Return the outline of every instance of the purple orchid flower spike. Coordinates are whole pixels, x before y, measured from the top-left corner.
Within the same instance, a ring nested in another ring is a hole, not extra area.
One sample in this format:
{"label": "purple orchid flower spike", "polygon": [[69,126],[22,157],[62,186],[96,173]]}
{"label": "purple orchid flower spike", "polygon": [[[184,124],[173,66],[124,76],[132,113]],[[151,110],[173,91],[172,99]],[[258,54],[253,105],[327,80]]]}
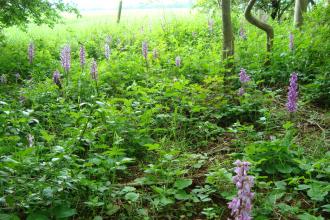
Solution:
{"label": "purple orchid flower spike", "polygon": [[86,63],[86,53],[85,49],[83,45],[81,45],[80,48],[80,52],[79,56],[80,60],[80,64],[81,68],[84,68]]}
{"label": "purple orchid flower spike", "polygon": [[286,106],[288,111],[291,113],[296,112],[297,110],[298,92],[298,74],[296,73],[292,73],[291,76],[290,80],[290,84],[288,94],[288,98]]}
{"label": "purple orchid flower spike", "polygon": [[143,41],[142,44],[142,54],[145,59],[147,59],[148,53],[148,45],[147,41]]}
{"label": "purple orchid flower spike", "polygon": [[110,46],[107,42],[105,45],[105,56],[108,61],[110,58],[111,51]]}
{"label": "purple orchid flower spike", "polygon": [[69,72],[71,65],[71,49],[69,44],[68,44],[64,46],[61,52],[61,53],[60,57],[62,66],[66,72]]}
{"label": "purple orchid flower spike", "polygon": [[239,75],[240,78],[240,82],[244,84],[245,83],[249,82],[251,80],[249,75],[247,74],[246,70],[242,68]]}
{"label": "purple orchid flower spike", "polygon": [[292,52],[294,49],[294,36],[292,32],[290,32],[289,37],[289,48]]}
{"label": "purple orchid flower spike", "polygon": [[248,220],[252,219],[251,215],[252,207],[252,200],[254,196],[254,194],[251,190],[254,184],[254,178],[251,176],[247,175],[249,168],[250,163],[248,162],[243,162],[239,160],[238,160],[234,163],[236,166],[235,171],[236,175],[233,178],[233,182],[238,190],[237,196],[230,202],[228,204],[228,208],[231,209],[231,213],[232,217],[236,220]]}

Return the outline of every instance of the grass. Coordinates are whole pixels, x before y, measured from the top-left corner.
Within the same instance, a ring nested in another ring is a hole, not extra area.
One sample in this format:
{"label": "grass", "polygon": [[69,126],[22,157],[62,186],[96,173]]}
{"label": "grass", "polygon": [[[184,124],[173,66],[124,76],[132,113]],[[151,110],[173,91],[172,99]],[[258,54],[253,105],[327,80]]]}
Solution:
{"label": "grass", "polygon": [[[221,61],[221,21],[216,17],[213,32],[208,29],[206,15],[171,12],[159,19],[157,11],[147,15],[133,14],[124,17],[121,24],[117,25],[113,14],[97,16],[93,14],[78,19],[69,17],[54,28],[30,26],[26,33],[15,28],[7,29],[5,41],[1,43],[0,71],[10,83],[0,85],[0,177],[0,219],[145,219],[226,219],[231,215],[227,204],[237,192],[231,178],[233,174],[233,162],[238,158],[252,163],[249,175],[255,176],[253,215],[254,219],[324,219],[328,218],[329,166],[329,108],[318,97],[324,97],[327,81],[320,80],[326,77],[329,65],[317,57],[327,57],[329,45],[326,25],[321,22],[326,16],[326,11],[318,9],[308,15],[303,31],[293,30],[289,21],[279,24],[273,23],[276,35],[271,66],[264,66],[265,52],[265,36],[258,30],[244,22],[240,22],[240,16],[233,16],[236,41],[235,69],[225,85],[226,64]],[[285,108],[288,78],[293,71],[299,71],[299,108],[292,118]],[[59,58],[60,49],[68,42],[72,48],[68,86]],[[239,68],[245,68],[253,80],[246,85],[244,96],[238,96],[237,92],[241,85],[238,79]],[[99,74],[98,93],[90,76],[90,65],[92,58],[97,60]],[[27,62],[27,45],[31,40],[36,46],[36,55],[32,66]],[[108,35],[112,36],[110,61],[104,59],[104,44]],[[79,62],[79,49],[83,44],[87,53],[87,65],[81,69]],[[52,82],[52,74],[57,69],[61,72],[62,90]],[[141,53],[142,40],[149,44],[148,66]],[[290,51],[288,47],[290,30],[295,34],[295,51]],[[238,32],[240,27],[246,28],[248,40],[239,39]],[[176,67],[174,59],[178,56],[182,57],[182,67]],[[16,83],[14,77],[17,71],[23,77]],[[153,48],[159,52],[159,58],[152,58]],[[312,27],[319,26],[317,36]],[[30,144],[27,136],[35,138]],[[310,42],[310,36],[315,36],[314,41]]]}

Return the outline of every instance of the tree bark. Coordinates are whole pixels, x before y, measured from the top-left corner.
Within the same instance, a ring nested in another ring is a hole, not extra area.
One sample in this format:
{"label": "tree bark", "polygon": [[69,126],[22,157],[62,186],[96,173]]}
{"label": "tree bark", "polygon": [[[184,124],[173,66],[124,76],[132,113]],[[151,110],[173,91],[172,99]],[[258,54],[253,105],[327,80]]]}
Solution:
{"label": "tree bark", "polygon": [[222,14],[223,34],[223,52],[222,57],[223,55],[223,60],[226,60],[234,55],[234,38],[232,25],[231,16],[231,5],[230,0],[222,0],[218,0],[219,6],[220,6],[222,10]]}
{"label": "tree bark", "polygon": [[303,13],[307,12],[308,0],[295,0],[295,4],[294,17],[294,23],[295,27],[299,28],[300,27],[303,25]]}
{"label": "tree bark", "polygon": [[[256,2],[256,0],[250,0],[245,10],[245,18],[252,24],[257,27],[266,32],[267,36],[267,52],[271,52],[272,51],[274,36],[274,32],[273,27],[259,20],[252,16],[251,11]],[[269,62],[268,60],[267,63]]]}
{"label": "tree bark", "polygon": [[123,3],[122,0],[120,0],[119,5],[117,19],[117,23],[120,23],[121,18],[122,6]]}

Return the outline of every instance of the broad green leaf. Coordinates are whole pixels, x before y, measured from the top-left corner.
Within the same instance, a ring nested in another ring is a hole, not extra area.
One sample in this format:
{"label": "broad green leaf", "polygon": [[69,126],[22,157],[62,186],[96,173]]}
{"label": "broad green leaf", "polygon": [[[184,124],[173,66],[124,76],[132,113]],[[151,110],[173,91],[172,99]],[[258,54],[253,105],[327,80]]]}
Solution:
{"label": "broad green leaf", "polygon": [[19,220],[21,219],[17,216],[13,214],[0,214],[0,219],[3,220]]}
{"label": "broad green leaf", "polygon": [[191,196],[188,194],[183,190],[178,190],[175,194],[175,198],[179,200],[186,200],[190,199]]}
{"label": "broad green leaf", "polygon": [[191,185],[192,183],[192,179],[178,179],[180,180],[176,180],[174,184],[174,187],[178,189],[184,189]]}
{"label": "broad green leaf", "polygon": [[330,213],[330,204],[326,204],[328,205],[323,205],[322,207],[323,209],[322,210],[326,212]]}
{"label": "broad green leaf", "polygon": [[139,194],[134,192],[130,192],[125,195],[125,199],[130,201],[135,202],[138,200],[139,196]]}
{"label": "broad green leaf", "polygon": [[109,217],[110,216],[114,214],[120,210],[120,206],[111,204],[109,204],[108,206],[107,204],[107,209],[106,213]]}
{"label": "broad green leaf", "polygon": [[297,216],[299,220],[324,220],[324,218],[320,216],[314,216],[308,213],[305,213]]}
{"label": "broad green leaf", "polygon": [[61,206],[54,209],[54,214],[57,219],[66,218],[76,215],[77,213],[75,209],[68,208],[68,207]]}
{"label": "broad green leaf", "polygon": [[33,213],[29,215],[26,220],[48,220],[49,218],[43,214],[39,213]]}

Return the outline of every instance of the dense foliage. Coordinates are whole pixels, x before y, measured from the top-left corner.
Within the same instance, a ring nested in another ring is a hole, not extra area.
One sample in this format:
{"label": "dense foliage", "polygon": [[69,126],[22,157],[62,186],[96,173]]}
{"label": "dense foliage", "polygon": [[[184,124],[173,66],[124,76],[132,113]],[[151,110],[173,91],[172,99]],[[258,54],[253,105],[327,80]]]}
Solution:
{"label": "dense foliage", "polygon": [[[68,19],[65,25],[57,25],[54,30],[43,27],[30,26],[26,34],[15,28],[5,29],[6,39],[1,43],[0,66],[0,219],[144,219],[227,219],[230,215],[228,204],[238,192],[232,181],[234,161],[238,159],[251,162],[249,174],[254,177],[253,219],[328,219],[330,208],[329,193],[330,169],[329,132],[330,116],[329,63],[330,51],[329,20],[330,8],[319,6],[307,14],[301,30],[292,29],[292,21],[272,24],[276,32],[271,66],[263,66],[267,55],[264,49],[265,36],[257,29],[243,21],[241,13],[233,16],[236,42],[235,72],[225,80],[226,64],[220,60],[221,48],[221,23],[217,16],[211,29],[209,19],[202,15],[166,18],[161,22],[131,21],[118,26],[98,18]],[[299,92],[298,111],[289,114],[286,108],[286,94],[292,72],[298,72]],[[238,75],[242,68],[246,69],[243,81]],[[86,62],[81,62],[81,53],[86,57]],[[61,73],[52,75],[57,70]]]}
{"label": "dense foliage", "polygon": [[19,26],[24,27],[30,22],[38,24],[48,24],[52,26],[58,22],[61,17],[60,12],[73,12],[78,14],[78,10],[68,4],[64,4],[62,0],[46,1],[48,0],[0,0],[0,31],[4,28],[16,25]]}

